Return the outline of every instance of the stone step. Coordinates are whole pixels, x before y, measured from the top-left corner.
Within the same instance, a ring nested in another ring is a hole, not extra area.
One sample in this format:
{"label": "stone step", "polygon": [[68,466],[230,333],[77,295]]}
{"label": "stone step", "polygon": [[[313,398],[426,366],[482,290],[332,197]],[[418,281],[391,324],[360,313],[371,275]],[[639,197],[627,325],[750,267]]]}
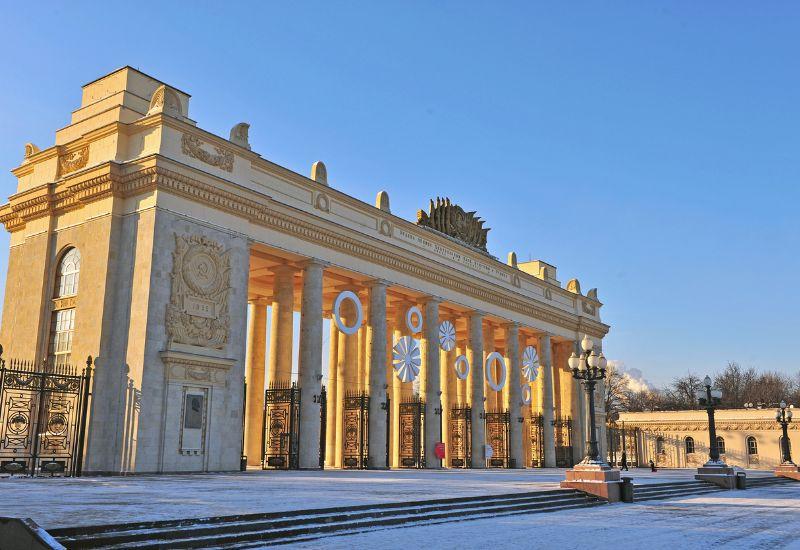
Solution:
{"label": "stone step", "polygon": [[728,490],[723,488],[714,486],[708,486],[704,488],[687,490],[676,490],[662,493],[638,495],[634,493],[634,502],[641,502],[655,500],[665,500],[679,497],[700,495],[708,493],[723,491]]}
{"label": "stone step", "polygon": [[599,504],[597,500],[571,490],[534,492],[399,503],[392,503],[285,512],[126,524],[53,529],[48,532],[69,548],[116,548],[201,547],[227,545],[256,541],[275,541],[300,537],[317,537],[348,530],[390,526],[417,522],[421,523],[450,521],[567,508]]}

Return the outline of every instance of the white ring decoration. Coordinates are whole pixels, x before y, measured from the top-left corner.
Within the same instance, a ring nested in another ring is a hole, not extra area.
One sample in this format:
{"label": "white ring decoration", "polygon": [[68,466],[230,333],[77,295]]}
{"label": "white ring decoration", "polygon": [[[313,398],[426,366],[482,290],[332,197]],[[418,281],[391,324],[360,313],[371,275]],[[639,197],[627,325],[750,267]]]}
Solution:
{"label": "white ring decoration", "polygon": [[418,342],[410,336],[402,336],[397,342],[393,348],[393,366],[396,376],[402,382],[411,382],[416,379],[419,373],[421,364],[421,354]]}
{"label": "white ring decoration", "polygon": [[[363,319],[363,310],[362,305],[357,295],[351,291],[344,291],[339,294],[335,300],[333,309],[334,315],[334,320],[339,330],[346,335],[351,335],[356,334],[362,323]],[[351,300],[355,307],[356,311],[356,320],[352,327],[346,326],[340,316],[340,310],[342,302],[347,299]]]}
{"label": "white ring decoration", "polygon": [[539,358],[535,347],[531,346],[527,346],[523,351],[522,372],[523,376],[530,382],[535,381],[538,376],[539,366],[540,368]]}
{"label": "white ring decoration", "polygon": [[[466,356],[462,354],[458,356],[455,360],[453,367],[455,371],[456,377],[460,380],[466,380],[470,371],[470,365],[468,360]],[[463,365],[463,370],[459,368],[459,365]]]}
{"label": "white ring decoration", "polygon": [[[507,375],[507,369],[504,357],[498,352],[491,352],[487,357],[485,363],[485,377],[487,382],[491,389],[497,392],[500,392],[505,384]],[[502,367],[502,374],[499,381],[495,381],[492,367],[494,362],[499,362]]]}
{"label": "white ring decoration", "polygon": [[446,320],[439,325],[439,343],[442,350],[447,351],[452,351],[455,347],[456,332],[452,321]]}
{"label": "white ring decoration", "polygon": [[[417,306],[413,306],[408,309],[406,316],[406,323],[407,327],[412,334],[415,334],[421,332],[423,327],[423,318],[421,310]],[[414,323],[413,319],[416,314],[417,319],[417,323]]]}
{"label": "white ring decoration", "polygon": [[532,389],[530,385],[526,384],[520,385],[522,405],[530,405],[532,400]]}

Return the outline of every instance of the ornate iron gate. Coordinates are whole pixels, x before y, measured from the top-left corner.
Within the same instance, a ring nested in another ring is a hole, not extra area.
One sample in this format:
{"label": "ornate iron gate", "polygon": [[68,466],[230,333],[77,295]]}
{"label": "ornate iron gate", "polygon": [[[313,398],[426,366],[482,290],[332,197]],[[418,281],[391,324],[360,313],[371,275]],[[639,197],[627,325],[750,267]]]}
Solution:
{"label": "ornate iron gate", "polygon": [[297,469],[299,464],[299,415],[301,391],[295,384],[280,383],[271,384],[265,393],[265,401],[262,446],[262,469]]}
{"label": "ornate iron gate", "polygon": [[531,467],[544,467],[544,436],[543,429],[544,423],[542,414],[535,414],[530,417],[529,427],[531,450]]}
{"label": "ornate iron gate", "polygon": [[572,422],[570,417],[558,417],[553,421],[556,457],[556,466],[561,468],[566,467],[572,467],[574,464],[572,442]]}
{"label": "ornate iron gate", "polygon": [[320,409],[320,421],[321,423],[320,428],[319,451],[319,466],[322,470],[324,466],[326,455],[326,441],[327,419],[327,395],[326,388],[323,384],[319,397]]}
{"label": "ornate iron gate", "polygon": [[491,445],[493,450],[492,458],[488,459],[487,466],[491,468],[509,468],[508,446],[510,415],[508,411],[490,412],[485,413],[486,437],[487,443]]}
{"label": "ornate iron gate", "polygon": [[622,454],[624,450],[628,467],[638,467],[637,437],[639,428],[621,428],[617,425],[608,424],[607,428],[608,454],[608,460],[609,464],[621,466],[622,460]]}
{"label": "ornate iron gate", "polygon": [[345,394],[344,407],[343,429],[344,439],[342,461],[342,467],[348,469],[366,469],[368,459],[368,426],[369,396],[364,392],[349,392]]}
{"label": "ornate iron gate", "polygon": [[400,468],[424,468],[424,414],[425,402],[416,397],[401,403],[399,409],[399,431],[400,437],[399,462]]}
{"label": "ornate iron gate", "polygon": [[450,468],[468,468],[471,463],[471,408],[465,404],[457,404],[455,407],[451,408],[449,422],[449,441]]}
{"label": "ornate iron gate", "polygon": [[82,461],[92,366],[92,357],[87,358],[86,368],[79,374],[73,366],[42,364],[38,369],[33,362],[11,360],[10,368],[6,368],[0,345],[0,471],[13,474],[44,474],[70,476],[81,476]]}

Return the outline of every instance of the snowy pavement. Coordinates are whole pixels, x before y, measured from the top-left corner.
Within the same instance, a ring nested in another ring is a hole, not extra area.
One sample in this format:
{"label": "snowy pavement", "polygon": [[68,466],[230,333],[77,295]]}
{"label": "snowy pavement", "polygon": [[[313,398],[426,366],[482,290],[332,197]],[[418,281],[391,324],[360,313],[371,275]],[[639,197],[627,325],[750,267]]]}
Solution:
{"label": "snowy pavement", "polygon": [[671,500],[626,504],[620,503],[597,507],[551,513],[510,516],[452,523],[368,531],[360,534],[332,537],[294,545],[298,548],[333,550],[415,548],[457,549],[462,550],[493,548],[542,549],[608,549],[635,548],[680,550],[688,548],[717,548],[759,550],[800,549],[800,483],[764,487],[742,491],[725,491],[694,497],[681,497]]}
{"label": "snowy pavement", "polygon": [[[323,471],[270,471],[252,470],[244,473],[113,477],[61,478],[5,478],[0,480],[0,516],[30,517],[45,528],[256,513],[387,502],[396,502],[557,489],[559,481],[564,479],[564,469],[530,469],[526,470],[412,470],[366,471],[329,470]],[[636,484],[693,480],[694,470],[662,470],[653,474],[644,468],[622,473],[632,475]],[[773,474],[769,472],[748,472],[748,476]]]}

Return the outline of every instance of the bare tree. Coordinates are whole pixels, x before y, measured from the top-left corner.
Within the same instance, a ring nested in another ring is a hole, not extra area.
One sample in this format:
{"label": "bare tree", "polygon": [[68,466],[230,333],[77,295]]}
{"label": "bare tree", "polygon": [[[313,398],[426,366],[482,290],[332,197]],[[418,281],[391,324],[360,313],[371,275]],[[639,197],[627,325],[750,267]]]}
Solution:
{"label": "bare tree", "polygon": [[747,389],[745,397],[749,402],[767,405],[774,405],[787,398],[792,394],[793,384],[791,379],[787,376],[776,372],[769,371],[761,373]]}
{"label": "bare tree", "polygon": [[668,407],[682,409],[698,409],[697,392],[703,387],[702,382],[698,375],[694,373],[689,372],[684,376],[675,378],[672,383],[667,389]]}
{"label": "bare tree", "polygon": [[721,373],[717,373],[714,378],[714,387],[722,391],[722,406],[730,408],[737,408],[741,407],[748,401],[747,396],[756,380],[758,375],[755,369],[751,367],[745,370],[741,368],[737,362],[729,362],[725,369]]}
{"label": "bare tree", "polygon": [[627,410],[625,405],[626,399],[626,392],[628,384],[625,374],[618,369],[615,365],[608,365],[604,387],[605,411],[609,418],[613,418],[613,413]]}

